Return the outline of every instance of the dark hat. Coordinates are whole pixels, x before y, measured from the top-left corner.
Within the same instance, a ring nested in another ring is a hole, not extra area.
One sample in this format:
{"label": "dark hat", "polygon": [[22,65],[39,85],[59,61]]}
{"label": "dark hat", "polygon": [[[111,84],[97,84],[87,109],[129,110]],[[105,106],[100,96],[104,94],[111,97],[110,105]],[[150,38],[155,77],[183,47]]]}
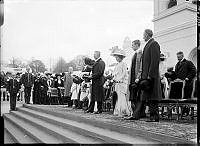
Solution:
{"label": "dark hat", "polygon": [[73,75],[73,82],[77,84],[81,84],[83,81],[81,78],[75,75]]}
{"label": "dark hat", "polygon": [[132,90],[137,88],[138,86],[138,84],[134,82],[135,83],[130,84],[129,87],[129,91],[133,91]]}
{"label": "dark hat", "polygon": [[142,79],[138,82],[138,86],[140,90],[143,90],[148,91],[152,89],[153,83],[151,79]]}
{"label": "dark hat", "polygon": [[55,74],[56,78],[59,76],[61,77],[62,76],[61,73],[57,73]]}
{"label": "dark hat", "polygon": [[16,75],[20,75],[22,73],[18,72],[17,71]]}
{"label": "dark hat", "polygon": [[53,74],[49,72],[45,72],[45,74],[46,76],[51,75]]}

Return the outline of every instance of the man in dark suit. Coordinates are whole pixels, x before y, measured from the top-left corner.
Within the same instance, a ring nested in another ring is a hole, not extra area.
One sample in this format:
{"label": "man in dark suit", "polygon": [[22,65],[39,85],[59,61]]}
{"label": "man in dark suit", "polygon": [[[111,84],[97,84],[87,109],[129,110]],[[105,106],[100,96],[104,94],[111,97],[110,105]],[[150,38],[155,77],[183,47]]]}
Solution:
{"label": "man in dark suit", "polygon": [[137,85],[138,82],[141,76],[141,64],[142,50],[138,48],[140,48],[140,40],[134,40],[132,43],[132,48],[135,52],[133,57],[129,73],[129,78],[128,82],[129,86],[129,90],[127,91],[127,95],[131,103],[132,111],[132,115],[129,117],[124,119],[129,120],[137,120],[142,117],[145,117],[145,112],[144,101],[141,100],[139,94],[140,96],[138,87],[133,87],[133,85]]}
{"label": "man in dark suit", "polygon": [[92,68],[92,74],[89,78],[93,79],[92,80],[92,86],[91,97],[91,101],[89,107],[89,109],[85,112],[90,113],[92,113],[94,110],[95,101],[97,101],[97,107],[98,111],[94,113],[97,114],[102,113],[102,102],[104,98],[104,90],[103,86],[104,82],[104,77],[105,63],[100,57],[100,52],[95,50],[94,55],[95,62]]}
{"label": "man in dark suit", "polygon": [[30,67],[26,67],[28,68],[26,70],[28,71],[24,74],[23,74],[20,80],[21,84],[25,85],[24,86],[25,99],[25,103],[30,104],[31,91],[33,86],[34,80],[33,74],[30,72]]}
{"label": "man in dark suit", "polygon": [[158,101],[161,100],[162,95],[161,92],[161,88],[159,71],[160,53],[160,45],[152,38],[153,34],[152,30],[148,29],[146,29],[143,34],[143,39],[145,40],[146,44],[143,51],[142,62],[142,68],[141,79],[149,79],[151,82],[151,90],[144,90],[141,92],[141,96],[143,99],[144,101],[145,99],[147,100],[149,104],[150,118],[151,119],[146,122],[159,122],[159,116],[158,105]]}
{"label": "man in dark suit", "polygon": [[34,83],[34,77],[32,73],[30,71],[30,67],[27,67],[27,72],[24,74],[22,76],[20,80],[21,84],[23,84],[25,88],[24,90],[25,92],[25,102],[26,104],[30,104],[31,91]]}
{"label": "man in dark suit", "polygon": [[[182,98],[186,99],[191,98],[191,96],[193,88],[193,80],[196,74],[196,68],[192,62],[188,60],[187,61],[184,57],[184,53],[180,51],[181,52],[177,52],[177,56],[178,62],[175,66],[175,70],[176,80],[183,80],[185,81],[184,92],[184,97]],[[182,112],[182,116],[185,115],[189,115],[189,108],[185,107],[183,107]]]}
{"label": "man in dark suit", "polygon": [[185,80],[184,97],[185,98],[191,98],[192,89],[193,85],[193,80],[196,74],[196,68],[192,62],[188,60],[185,59],[184,56],[183,52],[179,51],[181,52],[177,52],[177,56],[178,62],[175,67],[176,80]]}
{"label": "man in dark suit", "polygon": [[12,73],[12,77],[8,80],[7,84],[7,88],[6,88],[9,95],[10,93],[10,110],[16,110],[16,101],[17,95],[19,91],[20,87],[20,83],[16,78],[15,73]]}

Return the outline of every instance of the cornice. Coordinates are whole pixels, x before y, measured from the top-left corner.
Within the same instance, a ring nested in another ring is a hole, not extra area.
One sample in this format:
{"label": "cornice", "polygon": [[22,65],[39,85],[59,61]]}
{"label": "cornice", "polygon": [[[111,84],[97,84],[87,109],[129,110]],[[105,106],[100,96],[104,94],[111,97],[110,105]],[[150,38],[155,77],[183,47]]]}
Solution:
{"label": "cornice", "polygon": [[188,10],[195,12],[197,12],[197,5],[187,2],[183,2],[185,3],[181,3],[181,4],[165,10],[158,15],[159,16],[154,16],[154,19],[152,20],[153,22],[157,21],[166,17],[174,14],[187,9]]}
{"label": "cornice", "polygon": [[170,27],[169,27],[166,29],[156,32],[155,31],[154,37],[158,37],[172,33],[174,33],[174,32],[189,28],[193,27],[197,27],[197,22],[195,21],[188,21],[190,22],[186,22],[176,26]]}

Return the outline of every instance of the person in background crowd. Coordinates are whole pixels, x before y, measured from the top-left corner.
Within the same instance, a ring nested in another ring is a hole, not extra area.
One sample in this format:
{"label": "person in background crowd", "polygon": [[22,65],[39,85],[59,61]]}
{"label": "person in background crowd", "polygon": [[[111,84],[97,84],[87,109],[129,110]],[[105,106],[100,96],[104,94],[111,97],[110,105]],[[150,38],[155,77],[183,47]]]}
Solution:
{"label": "person in background crowd", "polygon": [[128,86],[129,86],[127,91],[127,95],[129,99],[130,102],[131,100],[132,113],[130,117],[124,119],[129,120],[137,120],[141,118],[146,117],[145,112],[145,108],[144,103],[140,98],[140,93],[138,87],[134,87],[133,85],[137,86],[137,84],[139,81],[141,77],[141,65],[142,49],[140,49],[140,40],[134,40],[132,43],[132,47],[133,51],[135,51],[134,55],[132,59],[132,64],[131,64],[129,77],[128,84],[129,82]]}
{"label": "person in background crowd", "polygon": [[18,93],[20,88],[20,83],[16,78],[16,77],[15,73],[12,73],[12,75],[10,79],[8,80],[7,85],[7,91],[8,93],[6,94],[10,94],[10,110],[16,110],[16,102],[17,94],[20,94]]}
{"label": "person in background crowd", "polygon": [[[187,61],[184,57],[184,53],[181,51],[176,53],[178,61],[178,62],[175,66],[175,73],[176,77],[175,81],[184,80],[185,82],[184,93],[184,97],[185,99],[190,98],[191,98],[192,91],[193,87],[193,80],[196,74],[196,68],[192,62],[188,60]],[[189,113],[189,108],[185,107],[184,107],[182,112],[182,116],[185,115],[187,116]]]}
{"label": "person in background crowd", "polygon": [[40,78],[40,74],[38,73],[34,76],[34,80],[33,95],[33,104],[40,104],[41,94],[40,86],[41,86]]}
{"label": "person in background crowd", "polygon": [[21,84],[23,84],[25,89],[24,88],[25,94],[25,102],[26,104],[30,104],[31,91],[34,83],[34,79],[33,75],[30,71],[31,68],[29,66],[25,69],[28,71],[24,74],[23,74],[20,80]]}
{"label": "person in background crowd", "polygon": [[95,50],[94,55],[95,62],[92,68],[92,75],[89,76],[89,79],[92,79],[92,86],[91,97],[91,101],[88,110],[87,109],[86,113],[93,113],[94,111],[95,100],[96,102],[97,100],[97,109],[98,109],[95,113],[95,114],[99,114],[102,113],[102,102],[104,98],[104,90],[103,86],[104,82],[104,77],[105,63],[100,57],[100,52]]}
{"label": "person in background crowd", "polygon": [[115,83],[115,90],[117,94],[117,99],[114,111],[114,113],[112,114],[122,117],[129,115],[130,115],[130,110],[129,112],[128,105],[126,99],[127,84],[128,78],[127,66],[125,62],[123,62],[123,60],[126,56],[124,51],[120,49],[118,49],[111,53],[111,55],[115,57],[117,62],[118,62],[113,72],[113,79]]}
{"label": "person in background crowd", "polygon": [[72,75],[73,71],[73,67],[69,67],[68,70],[69,71],[65,74],[64,79],[64,84],[65,90],[64,95],[67,99],[66,98],[68,106],[69,107],[73,106],[72,105],[71,97],[70,92],[73,81]]}
{"label": "person in background crowd", "polygon": [[51,73],[49,72],[45,72],[46,77],[45,80],[46,78],[45,82],[46,81],[45,85],[47,85],[48,90],[47,88],[46,99],[46,104],[50,104],[50,100],[51,100],[49,96],[50,89],[54,87],[54,82],[52,78],[51,77]]}
{"label": "person in background crowd", "polygon": [[59,100],[58,98],[59,104],[62,104],[61,97],[62,96],[61,93],[61,88],[64,87],[64,82],[61,78],[61,74],[57,73],[56,76],[57,80],[56,78],[54,86],[56,89],[57,87],[58,93]]}
{"label": "person in background crowd", "polygon": [[[6,84],[7,84],[7,82],[8,82],[11,77],[12,79],[12,75],[11,72],[7,72],[6,75],[5,79],[6,78]],[[7,93],[5,97],[7,97],[7,101],[9,101],[9,97],[10,97]],[[6,85],[6,86],[7,86],[7,85]]]}
{"label": "person in background crowd", "polygon": [[186,84],[185,82],[185,87],[184,98],[191,98],[192,88],[192,86],[193,80],[196,74],[196,68],[192,62],[188,60],[185,59],[184,56],[183,52],[179,51],[181,52],[177,52],[177,56],[178,62],[175,66],[176,81],[177,80],[185,80]]}
{"label": "person in background crowd", "polygon": [[149,122],[159,122],[159,118],[158,101],[161,100],[162,93],[161,92],[160,78],[159,71],[160,53],[160,45],[152,38],[153,34],[152,30],[148,29],[146,29],[143,34],[143,39],[144,39],[146,43],[143,51],[142,62],[142,68],[141,79],[146,80],[150,83],[150,88],[147,90],[143,90],[141,93],[142,100],[147,100],[149,105],[150,117],[150,119],[146,121]]}
{"label": "person in background crowd", "polygon": [[165,74],[167,71],[167,67],[166,58],[167,60],[166,54],[165,56],[162,52],[160,55],[160,61],[159,68],[160,74],[161,84],[162,94],[162,98],[168,98],[168,94],[169,86],[167,78],[166,79]]}
{"label": "person in background crowd", "polygon": [[83,81],[80,76],[81,76],[81,72],[79,70],[78,72],[74,72],[72,76],[73,77],[73,81],[70,92],[71,92],[71,99],[73,102],[72,108],[77,108],[78,106],[79,97],[80,93],[81,85],[82,81]]}
{"label": "person in background crowd", "polygon": [[6,76],[4,72],[2,70],[0,75],[1,83],[1,95],[0,95],[2,99],[3,96],[3,101],[5,101],[6,93]]}
{"label": "person in background crowd", "polygon": [[[17,72],[19,73],[16,73],[16,79],[19,83],[20,81],[20,77],[21,73]],[[17,101],[20,101],[20,96],[21,90],[20,90],[18,95],[17,96]]]}

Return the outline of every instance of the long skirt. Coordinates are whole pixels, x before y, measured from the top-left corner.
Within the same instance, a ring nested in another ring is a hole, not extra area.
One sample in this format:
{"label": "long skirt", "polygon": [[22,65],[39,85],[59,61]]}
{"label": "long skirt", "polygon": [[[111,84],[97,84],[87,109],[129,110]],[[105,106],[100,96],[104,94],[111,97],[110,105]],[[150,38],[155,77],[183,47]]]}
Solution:
{"label": "long skirt", "polygon": [[126,98],[126,91],[127,91],[126,89],[127,85],[123,83],[117,83],[115,86],[115,90],[117,94],[117,98],[118,97],[116,102],[114,112],[113,114],[122,117],[120,116],[124,117],[122,116],[128,116],[130,115],[130,111],[128,107],[128,104]]}

